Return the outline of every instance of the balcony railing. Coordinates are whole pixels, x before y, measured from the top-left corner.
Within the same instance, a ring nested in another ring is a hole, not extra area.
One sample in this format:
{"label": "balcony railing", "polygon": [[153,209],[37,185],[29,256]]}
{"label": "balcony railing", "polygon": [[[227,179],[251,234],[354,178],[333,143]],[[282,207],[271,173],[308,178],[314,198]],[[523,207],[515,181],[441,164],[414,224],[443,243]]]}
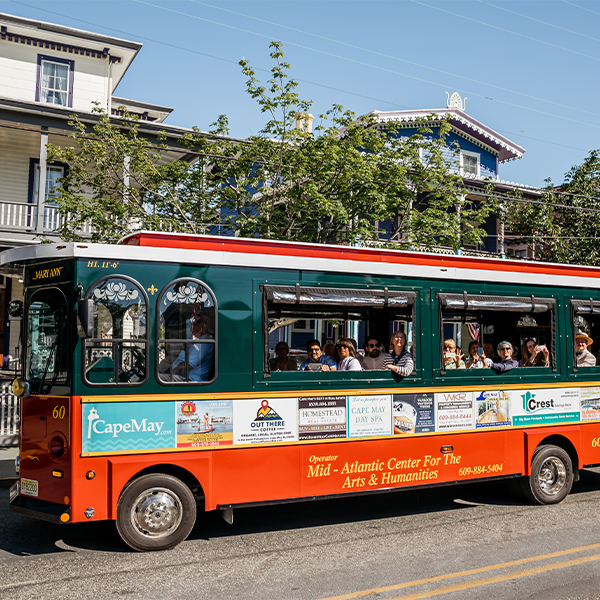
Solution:
{"label": "balcony railing", "polygon": [[12,394],[10,382],[4,381],[0,383],[0,445],[4,445],[8,442],[16,441],[19,432],[20,412],[20,399]]}
{"label": "balcony railing", "polygon": [[[45,205],[41,226],[41,230],[37,230],[37,218],[38,210],[37,204],[9,202],[0,202],[0,230],[8,230],[31,234],[33,236],[42,234],[45,235],[56,235],[56,231],[65,221],[65,217],[61,217],[56,206],[49,205]],[[91,228],[87,225],[82,232],[83,235],[91,233]]]}

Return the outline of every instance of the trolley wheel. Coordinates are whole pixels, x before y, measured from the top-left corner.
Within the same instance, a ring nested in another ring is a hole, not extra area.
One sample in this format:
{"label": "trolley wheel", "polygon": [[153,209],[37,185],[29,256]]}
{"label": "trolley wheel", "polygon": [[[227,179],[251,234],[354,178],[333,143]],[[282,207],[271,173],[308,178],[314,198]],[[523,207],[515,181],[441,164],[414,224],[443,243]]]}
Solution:
{"label": "trolley wheel", "polygon": [[572,463],[568,453],[560,447],[549,445],[544,445],[537,448],[533,456],[531,467],[531,476],[521,478],[522,491],[529,500],[541,504],[555,504],[561,502],[568,495],[571,490],[574,478]]}
{"label": "trolley wheel", "polygon": [[175,477],[165,474],[147,474],[131,481],[124,489],[117,504],[117,515],[116,524],[117,530],[124,542],[136,551],[162,550],[172,548],[188,537],[195,523],[196,517],[196,502],[188,486]]}

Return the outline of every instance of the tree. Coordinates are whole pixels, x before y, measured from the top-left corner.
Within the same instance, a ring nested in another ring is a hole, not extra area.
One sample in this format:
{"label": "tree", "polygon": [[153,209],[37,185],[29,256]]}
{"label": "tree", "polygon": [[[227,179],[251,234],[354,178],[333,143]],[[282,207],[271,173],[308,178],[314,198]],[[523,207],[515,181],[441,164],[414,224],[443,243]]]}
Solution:
{"label": "tree", "polygon": [[90,131],[76,118],[72,119],[77,149],[50,147],[50,157],[70,165],[58,200],[60,213],[69,217],[59,232],[64,239],[76,239],[85,224],[92,226],[92,240],[114,241],[133,229],[203,232],[218,227],[220,232],[243,236],[343,244],[381,242],[379,223],[389,223],[389,243],[402,247],[420,245],[449,245],[454,249],[483,240],[486,234],[479,226],[495,207],[494,203],[467,202],[455,160],[445,143],[449,125],[443,122],[438,137],[423,125],[418,135],[404,137],[399,122],[380,124],[374,115],[358,117],[338,104],[319,116],[313,133],[297,127],[297,121],[303,122],[313,103],[299,97],[296,81],[288,76],[290,65],[285,62],[280,42],[271,42],[271,54],[274,64],[266,86],[261,85],[248,61],[240,61],[248,92],[268,119],[260,133],[244,141],[228,139],[228,119],[221,114],[208,137],[199,133],[183,136],[178,142],[199,157],[194,164],[178,161],[165,164],[166,145],[150,143],[139,134],[137,121],[126,114],[124,120],[116,124],[98,108],[99,122]]}
{"label": "tree", "polygon": [[553,262],[577,264],[600,265],[600,150],[592,150],[581,165],[573,166],[565,175],[565,180],[561,186],[555,187],[549,179],[539,203],[511,202],[508,212],[508,225],[512,232],[522,236],[532,250],[535,257]]}

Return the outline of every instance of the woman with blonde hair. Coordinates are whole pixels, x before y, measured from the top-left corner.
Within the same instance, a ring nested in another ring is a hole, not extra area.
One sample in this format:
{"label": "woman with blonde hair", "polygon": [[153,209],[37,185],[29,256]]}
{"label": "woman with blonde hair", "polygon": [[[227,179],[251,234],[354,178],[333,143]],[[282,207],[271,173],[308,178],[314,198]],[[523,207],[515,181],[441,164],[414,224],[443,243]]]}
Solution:
{"label": "woman with blonde hair", "polygon": [[400,376],[407,376],[411,374],[415,367],[414,357],[406,348],[406,344],[407,340],[404,332],[400,330],[393,333],[390,342],[390,357],[384,366]]}

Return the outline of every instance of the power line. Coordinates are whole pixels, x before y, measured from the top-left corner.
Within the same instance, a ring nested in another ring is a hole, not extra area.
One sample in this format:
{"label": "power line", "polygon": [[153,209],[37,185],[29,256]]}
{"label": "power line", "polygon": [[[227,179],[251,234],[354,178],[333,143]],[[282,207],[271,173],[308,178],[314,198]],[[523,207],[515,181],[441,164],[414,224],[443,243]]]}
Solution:
{"label": "power line", "polygon": [[[448,86],[436,82],[383,67],[379,65],[375,65],[358,60],[288,41],[283,40],[282,43],[328,56],[363,66],[379,70],[388,73],[404,77],[446,89]],[[190,18],[193,18],[205,22],[263,38],[271,40],[271,36],[255,32],[188,13],[170,8],[165,7],[141,0],[131,0],[134,2]],[[533,108],[479,94],[462,88],[456,88],[457,90],[467,94],[522,109],[578,124],[600,129],[600,125],[585,122]],[[409,0],[427,6],[429,6],[415,0]]]}
{"label": "power line", "polygon": [[534,100],[554,105],[563,108],[580,112],[594,116],[600,116],[600,114],[567,105],[543,98],[538,97],[525,93],[450,72],[391,55],[338,40],[278,23],[256,17],[235,11],[203,2],[199,0],[187,0],[190,2],[228,13],[289,30],[298,33],[310,36],[326,41],[342,45],[353,49],[358,50],[425,69],[438,73],[465,80],[474,83],[518,95]]}
{"label": "power line", "polygon": [[581,6],[567,0],[560,0],[564,3],[589,12],[593,14],[598,15],[600,16],[600,12],[595,11],[590,9],[586,7]]}

